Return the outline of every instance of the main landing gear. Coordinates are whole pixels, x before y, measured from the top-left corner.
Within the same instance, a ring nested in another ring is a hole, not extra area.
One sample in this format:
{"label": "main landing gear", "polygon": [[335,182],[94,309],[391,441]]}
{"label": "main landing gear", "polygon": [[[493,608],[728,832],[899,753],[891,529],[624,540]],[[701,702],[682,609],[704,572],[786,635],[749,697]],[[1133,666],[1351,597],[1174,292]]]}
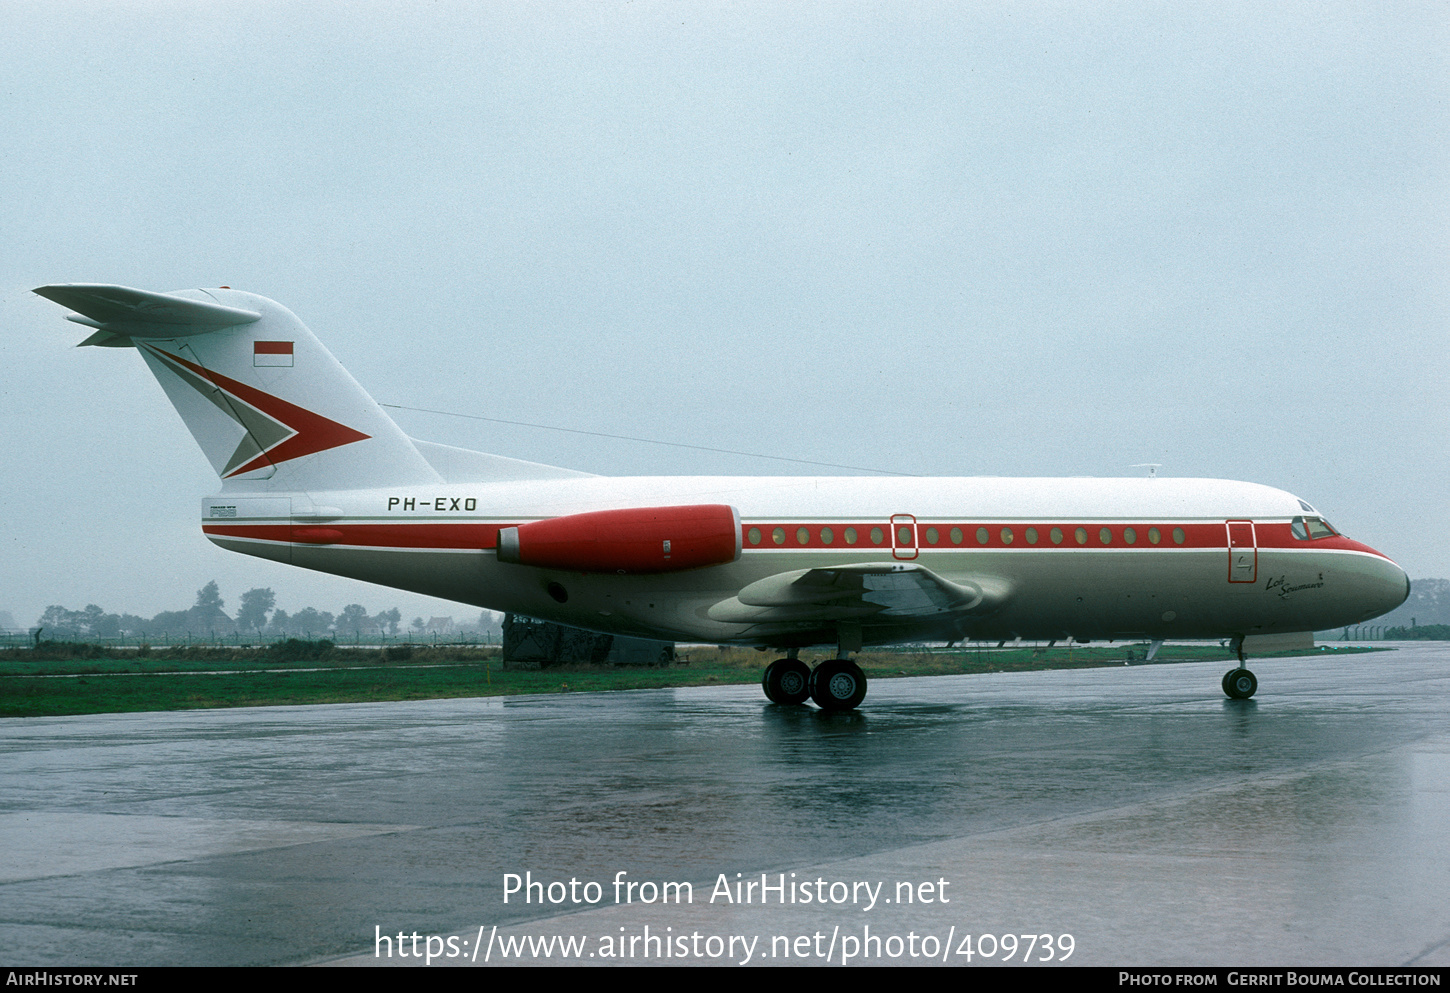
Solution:
{"label": "main landing gear", "polygon": [[1227,672],[1222,679],[1222,689],[1230,699],[1246,700],[1252,697],[1257,689],[1257,677],[1243,664],[1247,661],[1242,646],[1242,638],[1237,638],[1234,645],[1240,663],[1238,667]]}
{"label": "main landing gear", "polygon": [[792,655],[792,657],[779,659],[771,663],[766,667],[762,680],[762,686],[766,696],[774,703],[786,705],[795,705],[804,703],[811,695],[810,685],[812,674],[811,669]]}
{"label": "main landing gear", "polygon": [[838,658],[820,662],[813,670],[797,658],[793,649],[787,658],[778,659],[767,666],[762,679],[762,687],[767,697],[776,704],[791,705],[803,704],[809,697],[824,711],[853,710],[863,701],[867,690],[867,677],[855,663],[846,658]]}

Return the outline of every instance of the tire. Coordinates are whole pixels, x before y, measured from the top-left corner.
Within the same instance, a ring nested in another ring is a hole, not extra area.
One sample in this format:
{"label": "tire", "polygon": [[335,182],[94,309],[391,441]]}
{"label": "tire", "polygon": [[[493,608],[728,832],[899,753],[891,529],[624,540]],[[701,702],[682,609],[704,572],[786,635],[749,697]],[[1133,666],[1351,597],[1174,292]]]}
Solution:
{"label": "tire", "polygon": [[854,663],[848,660],[837,659],[823,662],[816,666],[810,677],[810,696],[821,709],[827,711],[842,711],[855,709],[863,700],[867,691],[867,680],[861,669]]}
{"label": "tire", "polygon": [[1246,700],[1252,697],[1257,689],[1257,680],[1254,674],[1246,668],[1239,668],[1229,672],[1224,678],[1224,691],[1231,699]]}
{"label": "tire", "polygon": [[811,672],[808,666],[796,659],[778,659],[767,666],[762,678],[762,687],[767,697],[773,702],[784,705],[800,705],[810,696],[810,680]]}

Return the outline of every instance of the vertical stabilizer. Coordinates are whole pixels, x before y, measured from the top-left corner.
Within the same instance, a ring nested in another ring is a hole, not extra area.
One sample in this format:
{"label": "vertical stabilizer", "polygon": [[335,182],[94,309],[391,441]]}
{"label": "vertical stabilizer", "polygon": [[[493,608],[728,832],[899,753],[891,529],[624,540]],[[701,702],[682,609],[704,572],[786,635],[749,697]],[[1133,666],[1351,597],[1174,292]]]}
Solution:
{"label": "vertical stabilizer", "polygon": [[38,288],[35,292],[84,315],[70,318],[98,330],[82,344],[137,347],[223,482],[270,490],[347,489],[442,479],[406,436],[293,313],[270,299],[229,289],[187,290],[162,294],[109,285],[65,284]]}

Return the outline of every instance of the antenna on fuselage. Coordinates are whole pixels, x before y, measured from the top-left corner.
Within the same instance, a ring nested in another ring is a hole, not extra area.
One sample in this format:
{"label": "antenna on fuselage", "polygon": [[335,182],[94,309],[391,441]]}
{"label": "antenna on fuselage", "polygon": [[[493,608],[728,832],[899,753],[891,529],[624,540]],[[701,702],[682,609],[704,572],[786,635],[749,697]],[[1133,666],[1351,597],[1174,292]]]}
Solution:
{"label": "antenna on fuselage", "polygon": [[1156,478],[1156,470],[1161,467],[1162,464],[1156,463],[1146,463],[1144,464],[1136,464],[1131,467],[1145,467],[1149,469],[1148,478]]}

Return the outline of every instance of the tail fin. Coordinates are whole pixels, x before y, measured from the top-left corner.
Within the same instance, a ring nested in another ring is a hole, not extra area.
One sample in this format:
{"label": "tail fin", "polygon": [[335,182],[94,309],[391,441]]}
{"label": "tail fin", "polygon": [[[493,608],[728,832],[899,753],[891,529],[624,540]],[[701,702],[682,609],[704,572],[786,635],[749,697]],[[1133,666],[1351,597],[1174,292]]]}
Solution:
{"label": "tail fin", "polygon": [[225,288],[160,294],[113,285],[65,284],[40,287],[35,292],[83,315],[69,318],[98,330],[81,345],[136,346],[223,482],[266,480],[265,489],[315,489],[360,488],[398,483],[441,481],[441,477],[394,423],[291,311],[266,298]]}

